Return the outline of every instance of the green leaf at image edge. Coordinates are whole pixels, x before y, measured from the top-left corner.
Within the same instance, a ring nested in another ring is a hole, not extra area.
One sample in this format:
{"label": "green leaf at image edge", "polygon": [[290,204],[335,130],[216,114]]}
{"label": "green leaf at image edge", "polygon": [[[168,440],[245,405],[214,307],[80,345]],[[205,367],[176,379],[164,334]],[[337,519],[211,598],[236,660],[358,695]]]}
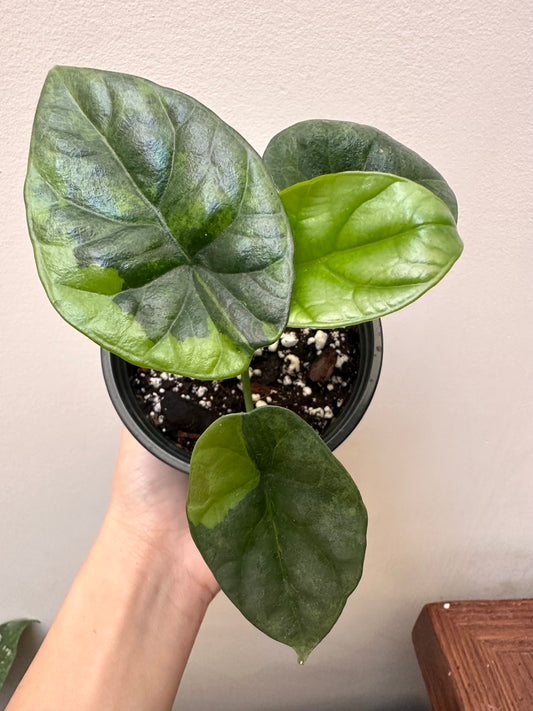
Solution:
{"label": "green leaf at image edge", "polygon": [[353,480],[313,429],[290,410],[267,406],[248,413],[223,416],[208,428],[197,442],[191,460],[189,495],[187,509],[192,536],[225,593],[250,622],[271,637],[292,647],[302,662],[330,630],[361,577],[366,543],[366,510]]}
{"label": "green leaf at image edge", "polygon": [[32,623],[39,621],[30,619],[19,619],[0,624],[0,689],[2,688],[15,659],[20,638],[27,627]]}
{"label": "green leaf at image edge", "polygon": [[294,241],[294,280],[288,324],[293,327],[340,327],[376,319],[399,309],[414,301],[441,280],[461,254],[463,247],[453,217],[445,203],[430,191],[417,183],[395,175],[363,172],[346,172],[325,175],[291,186],[280,194],[290,222]]}
{"label": "green leaf at image edge", "polygon": [[35,116],[25,189],[28,223],[39,274],[52,304],[68,322],[107,349],[136,364],[200,378],[225,378],[241,373],[255,350],[276,340],[286,324],[292,280],[292,244],[289,227],[276,189],[261,160],[245,140],[207,108],[189,96],[131,75],[69,67],[54,67],[45,81]]}

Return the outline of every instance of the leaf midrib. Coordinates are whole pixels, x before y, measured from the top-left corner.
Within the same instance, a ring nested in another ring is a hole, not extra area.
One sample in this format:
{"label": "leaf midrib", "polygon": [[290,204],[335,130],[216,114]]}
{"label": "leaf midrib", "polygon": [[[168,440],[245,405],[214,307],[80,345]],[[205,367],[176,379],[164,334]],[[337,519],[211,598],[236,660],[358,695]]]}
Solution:
{"label": "leaf midrib", "polygon": [[[209,315],[209,311],[205,303],[206,296],[214,305],[221,318],[224,322],[226,328],[220,329],[220,322],[216,324],[217,331],[227,334],[232,333],[236,334],[242,344],[248,346],[248,350],[251,350],[248,342],[241,330],[237,326],[227,315],[225,309],[222,308],[209,286],[201,277],[198,271],[193,268],[193,284],[195,280],[203,288],[196,288],[197,295],[203,304],[206,311]],[[235,299],[244,306],[250,314],[251,312],[247,306],[240,300]],[[212,273],[216,276],[215,272]]]}
{"label": "leaf midrib", "polygon": [[364,250],[366,248],[371,248],[375,246],[406,235],[417,232],[420,228],[429,227],[436,227],[440,226],[449,228],[455,231],[455,228],[447,222],[436,222],[423,222],[407,229],[401,230],[391,235],[373,240],[367,242],[363,244],[355,245],[342,249],[332,249],[329,252],[318,257],[313,257],[309,259],[299,260],[295,258],[294,263],[299,265],[322,262],[338,255],[347,254]]}
{"label": "leaf midrib", "polygon": [[[275,546],[276,558],[284,586],[287,591],[289,601],[294,619],[297,625],[300,641],[307,644],[308,634],[303,624],[299,602],[301,594],[291,581],[284,559],[282,547],[280,543],[278,527],[276,522],[275,507],[269,490],[269,480],[275,478],[263,471],[260,476],[260,486],[265,503],[265,507],[262,519],[266,519],[271,529]],[[305,536],[312,539],[314,548],[330,570],[343,596],[343,601],[339,606],[339,614],[343,607],[347,596],[340,572],[336,568],[329,556],[322,547],[312,529],[305,528]],[[297,523],[297,527],[301,524]]]}
{"label": "leaf midrib", "polygon": [[305,639],[305,631],[302,624],[301,616],[299,613],[298,604],[299,592],[290,581],[287,568],[284,561],[282,548],[279,539],[279,533],[276,522],[273,503],[264,481],[265,473],[261,474],[260,485],[262,489],[265,503],[265,515],[273,533],[276,557],[282,581],[285,588],[287,590],[289,603],[292,611],[293,617],[297,623],[300,640]]}
{"label": "leaf midrib", "polygon": [[[278,530],[275,517],[275,508],[273,504],[272,497],[269,491],[269,477],[268,468],[265,472],[265,470],[255,456],[256,452],[251,446],[243,430],[243,438],[248,455],[253,465],[255,470],[259,472],[259,479],[258,486],[264,505],[263,512],[261,518],[257,523],[255,529],[262,520],[266,519],[267,524],[272,532],[274,541],[276,558],[282,582],[288,594],[289,603],[291,608],[293,617],[297,623],[300,639],[305,639],[305,631],[302,624],[301,617],[298,612],[298,605],[297,600],[299,596],[298,591],[290,581],[286,566],[283,559],[283,552],[280,543]],[[244,419],[254,413],[249,413],[244,415],[241,421],[244,425]],[[289,433],[285,433],[283,439],[289,435]],[[279,441],[277,441],[275,446],[279,446]]]}

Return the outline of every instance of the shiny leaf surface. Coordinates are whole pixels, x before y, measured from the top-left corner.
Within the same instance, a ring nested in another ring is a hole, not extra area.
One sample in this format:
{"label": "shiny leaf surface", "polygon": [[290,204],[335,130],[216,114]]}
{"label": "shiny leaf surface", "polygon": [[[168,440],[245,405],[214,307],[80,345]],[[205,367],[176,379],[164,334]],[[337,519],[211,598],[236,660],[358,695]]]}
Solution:
{"label": "shiny leaf surface", "polygon": [[295,277],[288,325],[295,327],[336,327],[372,320],[397,310],[415,300],[442,278],[461,254],[462,243],[457,233],[454,219],[446,205],[430,191],[416,183],[396,176],[378,173],[348,172],[322,176],[293,186],[283,191],[281,195],[293,231]]}
{"label": "shiny leaf surface", "polygon": [[457,202],[454,194],[440,173],[419,155],[386,134],[372,127],[344,121],[320,120],[310,120],[298,123],[282,131],[271,140],[264,154],[264,160],[280,191],[298,182],[305,181],[321,175],[349,171],[360,171],[388,173],[407,178],[424,186],[433,192],[447,204],[457,222]]}
{"label": "shiny leaf surface", "polygon": [[289,410],[267,406],[244,414],[228,415],[216,421],[199,439],[192,456],[187,510],[193,538],[227,596],[252,623],[271,637],[293,647],[302,661],[331,629],[361,577],[366,541],[366,511],[353,480],[310,426]]}
{"label": "shiny leaf surface", "polygon": [[56,66],[46,78],[35,117],[25,191],[29,227],[39,273],[51,302],[64,318],[102,346],[136,364],[202,378],[228,377],[242,371],[256,348],[276,340],[286,322],[292,278],[292,246],[288,226],[277,192],[259,157],[241,137],[204,106],[188,96],[130,75]]}

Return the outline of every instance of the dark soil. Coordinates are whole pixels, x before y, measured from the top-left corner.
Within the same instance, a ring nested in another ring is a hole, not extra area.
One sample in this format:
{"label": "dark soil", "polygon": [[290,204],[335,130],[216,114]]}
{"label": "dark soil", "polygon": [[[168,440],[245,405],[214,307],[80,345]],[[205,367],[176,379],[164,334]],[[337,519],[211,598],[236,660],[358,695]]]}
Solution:
{"label": "dark soil", "polygon": [[[256,352],[250,367],[251,388],[255,406],[275,405],[289,408],[299,415],[321,435],[336,416],[351,391],[359,370],[360,346],[358,326],[328,330],[301,329],[287,330],[277,343]],[[198,380],[139,367],[132,377],[132,385],[136,395],[151,422],[181,447],[191,452],[200,434],[221,415],[245,411],[240,381],[237,377],[221,381]]]}

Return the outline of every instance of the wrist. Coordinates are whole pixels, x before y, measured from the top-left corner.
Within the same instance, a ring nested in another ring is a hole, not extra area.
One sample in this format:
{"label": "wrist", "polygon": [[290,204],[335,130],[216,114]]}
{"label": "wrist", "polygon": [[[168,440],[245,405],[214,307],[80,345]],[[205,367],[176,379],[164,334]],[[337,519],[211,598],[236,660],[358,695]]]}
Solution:
{"label": "wrist", "polygon": [[10,707],[16,709],[40,708],[44,711],[73,708],[83,711],[118,709],[142,711],[148,708],[170,709],[190,651],[211,597],[179,567],[173,566],[164,552],[154,550],[152,543],[108,515],[43,644]]}
{"label": "wrist", "polygon": [[[138,579],[144,584],[153,586],[167,596],[173,605],[177,600],[198,606],[202,616],[218,591],[218,585],[213,585],[209,576],[207,581],[191,572],[189,564],[190,553],[183,544],[182,538],[175,535],[175,531],[149,526],[144,526],[138,521],[134,522],[111,507],[105,518],[95,545],[105,550],[129,579]],[[198,551],[194,549],[193,554],[200,557]],[[195,545],[189,540],[190,545]]]}

